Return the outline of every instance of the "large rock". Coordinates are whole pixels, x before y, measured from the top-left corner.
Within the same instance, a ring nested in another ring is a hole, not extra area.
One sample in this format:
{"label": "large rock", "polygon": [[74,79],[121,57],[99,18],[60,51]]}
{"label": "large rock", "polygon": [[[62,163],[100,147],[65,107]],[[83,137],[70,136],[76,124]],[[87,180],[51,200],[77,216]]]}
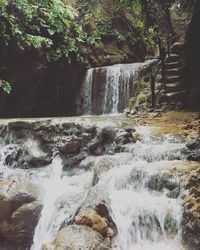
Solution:
{"label": "large rock", "polygon": [[82,142],[81,138],[79,138],[75,136],[71,135],[73,136],[69,136],[62,138],[62,140],[58,146],[58,148],[62,154],[66,155],[67,154],[76,154],[80,153],[80,149],[81,149]]}
{"label": "large rock", "polygon": [[108,222],[106,218],[101,216],[95,211],[90,211],[86,213],[79,213],[75,218],[75,224],[80,225],[84,225],[90,227],[94,230],[98,232],[104,237],[108,238],[112,238],[114,235],[114,231],[109,227]]}
{"label": "large rock", "polygon": [[67,227],[62,229],[61,229],[56,238],[55,243],[55,250],[78,250],[76,249],[83,250],[107,250],[111,249],[109,247],[106,243],[101,235],[101,234],[89,227],[81,225],[71,225]]}
{"label": "large rock", "polygon": [[35,228],[38,222],[38,220],[42,207],[38,199],[40,192],[39,188],[35,184],[31,183],[24,179],[16,180],[11,178],[8,180],[2,180],[0,183],[0,237],[6,242],[14,244],[19,244],[22,246],[29,246],[32,241],[33,236]]}

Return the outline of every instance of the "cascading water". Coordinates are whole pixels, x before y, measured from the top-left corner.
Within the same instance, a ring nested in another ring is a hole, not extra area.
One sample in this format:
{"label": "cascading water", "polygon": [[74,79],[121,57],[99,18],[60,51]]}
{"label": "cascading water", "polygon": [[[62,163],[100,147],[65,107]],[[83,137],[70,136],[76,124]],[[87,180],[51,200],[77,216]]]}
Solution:
{"label": "cascading water", "polygon": [[[17,151],[16,145],[3,145],[0,154],[0,166],[3,173],[2,178],[6,178],[11,174],[19,172],[36,183],[38,183],[44,191],[41,197],[43,204],[43,208],[41,214],[35,233],[31,250],[41,250],[43,245],[48,244],[54,244],[54,240],[58,231],[63,224],[68,224],[75,216],[84,202],[87,201],[88,193],[93,191],[91,188],[94,183],[94,165],[98,170],[98,181],[97,185],[101,186],[103,191],[105,187],[108,194],[108,200],[112,213],[112,218],[116,225],[117,229],[117,233],[115,242],[112,248],[116,250],[155,250],[159,249],[168,250],[180,250],[185,249],[181,241],[182,199],[184,192],[179,177],[172,169],[184,160],[179,150],[184,146],[182,138],[175,138],[169,135],[153,136],[150,127],[138,127],[137,131],[143,136],[142,140],[132,144],[127,144],[122,147],[122,152],[111,155],[104,155],[96,157],[89,157],[82,163],[84,167],[87,162],[94,162],[87,165],[91,167],[74,169],[63,170],[63,164],[61,159],[58,155],[54,157],[53,161],[49,166],[36,170],[29,170],[11,169],[16,166],[14,165],[6,169],[4,162],[10,150]],[[36,156],[40,154],[37,145],[31,140],[26,143],[26,147],[32,148]],[[101,164],[97,165],[105,161],[108,163],[107,168],[103,169]]]}
{"label": "cascading water", "polygon": [[93,69],[88,69],[88,70],[85,76],[83,83],[83,89],[85,90],[84,95],[83,106],[83,110],[85,114],[91,115],[92,111],[92,90],[93,74]]}
{"label": "cascading water", "polygon": [[[119,88],[121,72],[121,68],[120,65],[115,65],[117,66],[109,67],[107,68],[106,75],[106,83],[105,96],[103,108],[103,113],[105,114],[109,112],[113,114],[117,114],[118,113],[119,95]],[[108,111],[109,110],[111,111]]]}
{"label": "cascading water", "polygon": [[62,170],[63,166],[61,158],[57,155],[49,168],[50,176],[44,180],[43,186],[45,191],[45,195],[43,201],[44,206],[41,215],[40,219],[36,228],[32,246],[30,250],[41,250],[43,245],[51,243],[63,222],[67,223],[71,219],[72,219],[78,209],[84,200],[87,194],[87,189],[91,186],[92,178],[92,172],[82,172],[72,176],[62,175],[63,171]]}
{"label": "cascading water", "polygon": [[82,107],[83,114],[116,114],[122,112],[126,105],[128,101],[133,95],[133,90],[135,81],[137,80],[138,74],[140,71],[152,63],[151,60],[143,63],[123,64],[119,64],[111,66],[100,67],[96,68],[92,68],[87,71],[83,82],[82,89]]}
{"label": "cascading water", "polygon": [[[179,177],[171,174],[172,166],[180,162],[174,159],[181,159],[180,149],[184,146],[182,144],[167,137],[162,141],[158,140],[153,140],[146,134],[144,140],[135,144],[126,146],[129,153],[129,160],[124,160],[124,165],[122,162],[123,155],[120,154],[121,163],[117,164],[117,160],[113,159],[112,162],[116,162],[115,167],[111,169],[104,175],[100,178],[101,185],[105,186],[109,189],[111,206],[113,213],[113,218],[117,226],[118,232],[118,245],[113,249],[122,250],[151,250],[161,249],[170,250],[177,250],[184,249],[181,242],[181,221],[182,217],[181,196],[182,194]],[[142,128],[140,133],[145,134],[146,130]],[[149,146],[152,150],[149,152]],[[128,158],[125,153],[124,157]]]}

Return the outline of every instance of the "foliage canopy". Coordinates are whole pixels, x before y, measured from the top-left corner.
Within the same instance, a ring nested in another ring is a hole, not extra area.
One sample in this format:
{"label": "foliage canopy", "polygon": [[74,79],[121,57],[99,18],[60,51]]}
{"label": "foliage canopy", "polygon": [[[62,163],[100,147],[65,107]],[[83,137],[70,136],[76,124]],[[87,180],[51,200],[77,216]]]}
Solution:
{"label": "foliage canopy", "polygon": [[83,44],[87,42],[87,36],[77,18],[77,13],[72,6],[60,0],[11,0],[13,1],[5,0],[0,0],[0,40],[5,46],[14,41],[22,48],[29,47],[33,47],[37,49],[42,49],[46,51],[47,59],[50,61],[55,61],[63,57],[64,57],[70,61],[75,60],[81,60],[84,53]]}

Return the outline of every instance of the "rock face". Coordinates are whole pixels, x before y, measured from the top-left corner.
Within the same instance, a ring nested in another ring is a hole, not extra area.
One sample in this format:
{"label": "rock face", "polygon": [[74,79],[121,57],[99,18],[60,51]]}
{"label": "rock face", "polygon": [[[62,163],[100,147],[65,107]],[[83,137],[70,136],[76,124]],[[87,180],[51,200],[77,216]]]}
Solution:
{"label": "rock face", "polygon": [[0,183],[0,238],[2,243],[6,250],[9,249],[18,249],[23,250],[30,246],[33,237],[34,231],[38,221],[42,206],[38,199],[40,192],[38,187],[34,184],[29,182],[25,179],[20,179],[16,180],[14,177],[10,179],[1,180]]}
{"label": "rock face", "polygon": [[[1,89],[0,95],[3,100],[0,105],[0,117],[45,117],[73,115],[75,114],[75,105],[79,87],[85,71],[85,67],[78,64],[58,63],[47,63],[43,51],[21,51],[14,49],[5,49],[4,51],[0,50],[2,61],[2,63],[6,64],[6,68],[9,68],[9,73],[5,74],[7,81],[11,83],[12,89],[10,95],[5,95]],[[12,60],[7,60],[8,57]]]}
{"label": "rock face", "polygon": [[186,187],[188,189],[189,193],[186,197],[184,204],[184,210],[183,219],[184,217],[183,224],[183,236],[186,243],[189,247],[189,249],[193,249],[195,250],[199,249],[200,243],[200,234],[199,236],[200,228],[200,191],[199,187],[200,183],[200,166],[196,171],[192,171],[189,177],[188,183]]}
{"label": "rock face", "polygon": [[185,85],[187,89],[186,98],[186,107],[195,110],[200,110],[200,68],[199,64],[200,52],[199,44],[200,40],[200,32],[198,28],[198,25],[200,21],[200,5],[199,1],[196,1],[196,5],[194,11],[193,16],[189,25],[186,38],[186,47],[185,56],[186,60],[185,73],[184,77],[185,79]]}

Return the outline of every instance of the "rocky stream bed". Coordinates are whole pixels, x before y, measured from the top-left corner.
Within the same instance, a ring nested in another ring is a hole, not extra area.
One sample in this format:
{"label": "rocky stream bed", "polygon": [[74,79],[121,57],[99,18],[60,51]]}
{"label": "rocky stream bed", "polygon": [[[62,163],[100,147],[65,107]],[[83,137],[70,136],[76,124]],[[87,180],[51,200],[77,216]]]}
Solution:
{"label": "rocky stream bed", "polygon": [[148,125],[137,125],[134,120],[120,116],[91,116],[84,117],[31,120],[6,120],[0,122],[0,238],[0,250],[103,250],[114,249],[119,250],[174,249],[199,249],[200,243],[200,206],[199,189],[200,181],[199,177],[200,169],[199,158],[200,140],[188,141],[184,133],[162,132],[159,127]]}

